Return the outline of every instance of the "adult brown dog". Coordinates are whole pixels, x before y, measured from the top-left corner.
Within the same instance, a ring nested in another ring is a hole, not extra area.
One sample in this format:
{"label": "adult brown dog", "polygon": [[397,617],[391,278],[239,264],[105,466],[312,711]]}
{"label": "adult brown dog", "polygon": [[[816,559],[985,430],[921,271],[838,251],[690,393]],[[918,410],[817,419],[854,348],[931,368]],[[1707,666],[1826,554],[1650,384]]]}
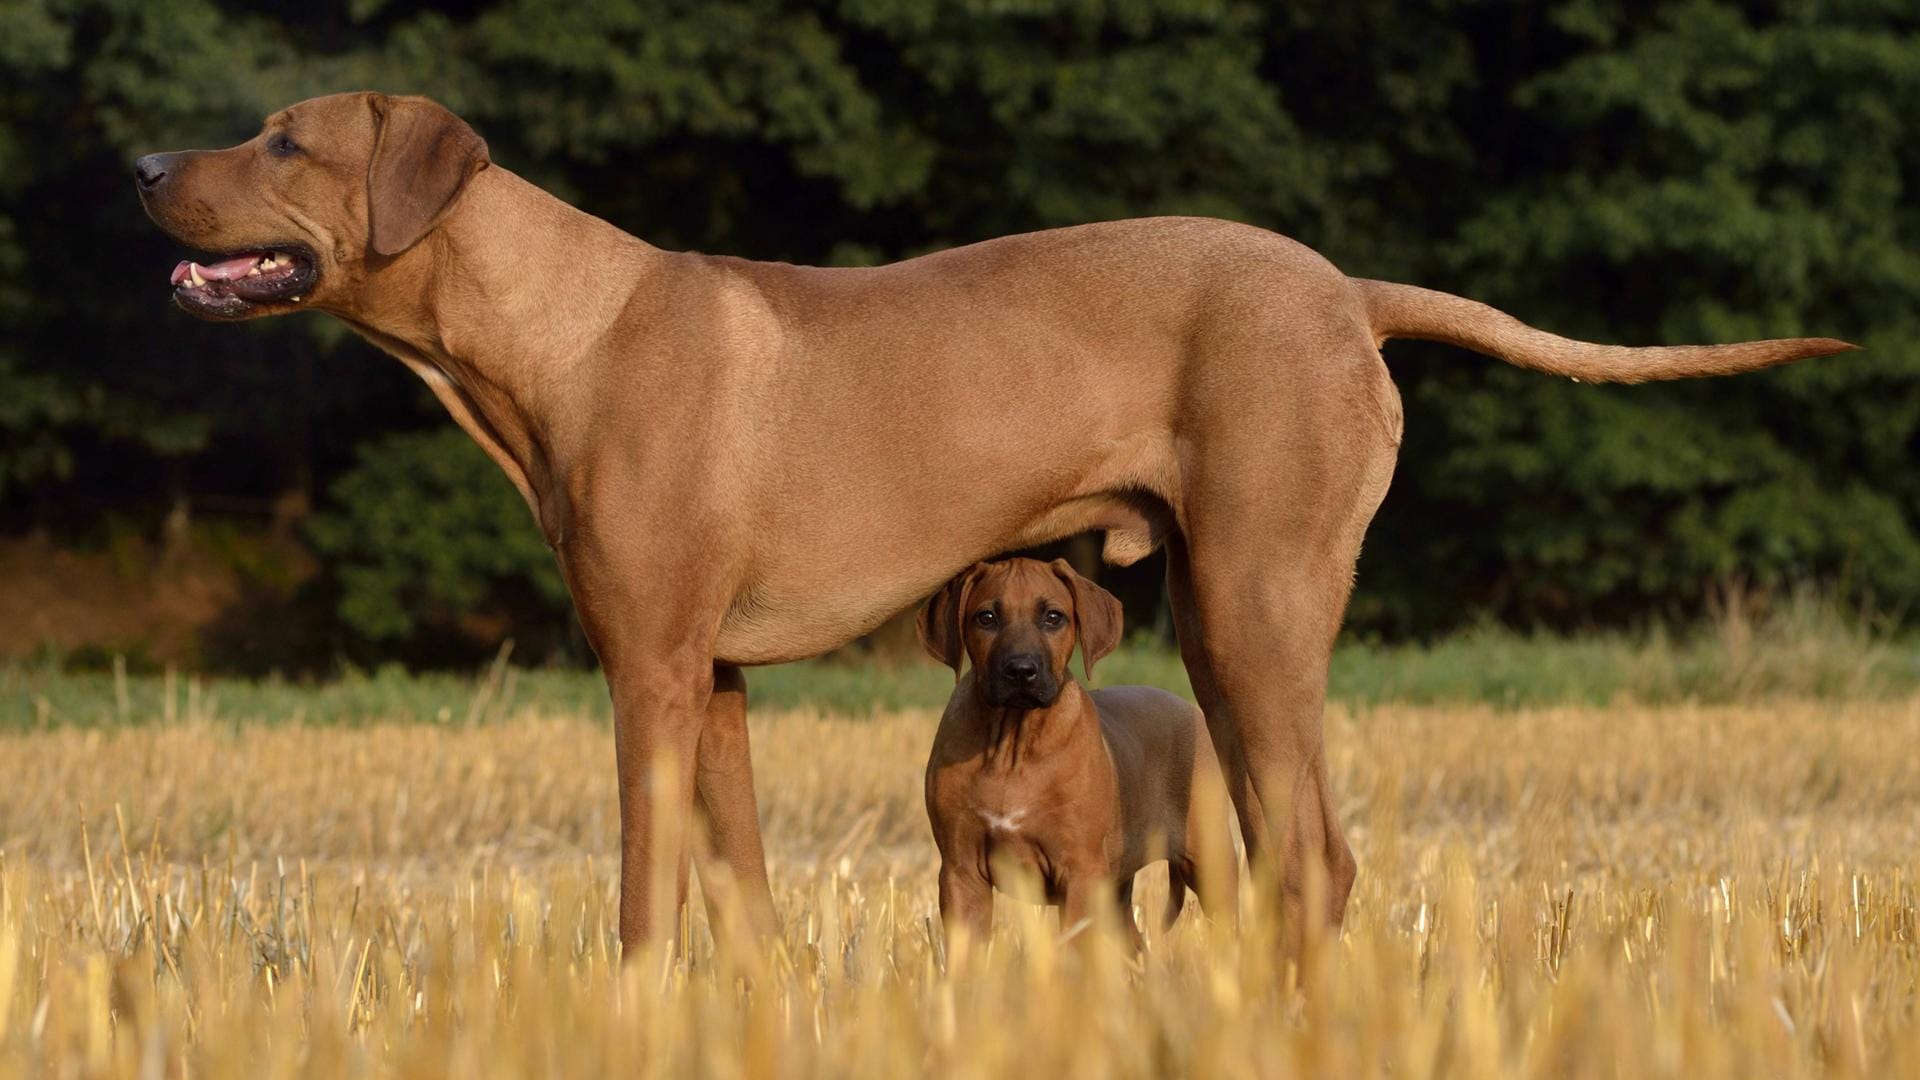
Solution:
{"label": "adult brown dog", "polygon": [[[230,321],[313,308],[333,315],[413,369],[520,489],[554,551],[614,700],[622,828],[621,940],[632,947],[676,910],[649,883],[656,856],[684,891],[687,864],[675,828],[694,799],[761,926],[773,925],[751,783],[741,666],[806,658],[849,641],[983,557],[1091,529],[1106,530],[1105,557],[1126,564],[1166,544],[1170,601],[1181,647],[1254,857],[1276,860],[1292,925],[1341,916],[1354,869],[1326,779],[1321,726],[1326,669],[1364,531],[1389,483],[1402,430],[1401,404],[1377,348],[1391,336],[1443,340],[1556,375],[1622,382],[1741,372],[1850,347],[1829,338],[1638,350],[1578,343],[1533,329],[1479,303],[1419,288],[1349,278],[1304,246],[1261,229],[1217,220],[1146,218],[1008,237],[873,269],[820,269],[662,251],[490,164],[485,142],[454,114],[425,99],[360,92],[308,100],[271,116],[257,137],[230,149],[147,155],[135,167],[147,213],[179,242],[221,257],[176,268],[173,296],[191,314]],[[1326,868],[1324,904],[1304,904],[1313,865]],[[656,760],[675,783],[650,787]]]}
{"label": "adult brown dog", "polygon": [[1016,868],[1041,882],[1047,902],[1061,906],[1064,925],[1074,926],[1090,916],[1100,895],[1110,891],[1129,929],[1135,876],[1152,860],[1169,862],[1169,927],[1192,889],[1210,913],[1230,909],[1237,877],[1223,779],[1199,709],[1162,689],[1134,685],[1086,692],[1072,676],[1069,664],[1077,642],[1087,674],[1120,643],[1123,623],[1119,601],[1062,561],[1012,560],[974,565],[930,598],[917,616],[919,637],[928,653],[956,670],[957,683],[935,735],[926,773],[926,805],[941,860],[938,901],[950,939],[961,926],[982,942],[990,929],[996,873]]}

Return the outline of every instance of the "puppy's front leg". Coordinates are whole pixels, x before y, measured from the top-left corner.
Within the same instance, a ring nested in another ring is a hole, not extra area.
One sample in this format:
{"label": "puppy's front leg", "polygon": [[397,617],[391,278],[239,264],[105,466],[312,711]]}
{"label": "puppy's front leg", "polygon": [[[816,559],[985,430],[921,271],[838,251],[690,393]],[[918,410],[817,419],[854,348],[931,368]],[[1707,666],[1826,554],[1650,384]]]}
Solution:
{"label": "puppy's front leg", "polygon": [[1064,940],[1075,941],[1089,938],[1094,930],[1093,923],[1103,900],[1110,902],[1116,899],[1113,878],[1101,868],[1072,873],[1067,876],[1061,910],[1061,928]]}
{"label": "puppy's front leg", "polygon": [[1133,949],[1137,953],[1145,949],[1145,940],[1134,914],[1134,890],[1135,880],[1133,876],[1128,876],[1118,884],[1115,890],[1116,911],[1122,929],[1126,934]]}
{"label": "puppy's front leg", "polygon": [[969,945],[983,945],[991,934],[993,905],[992,885],[977,872],[957,867],[950,862],[943,862],[939,876],[939,902],[949,955]]}

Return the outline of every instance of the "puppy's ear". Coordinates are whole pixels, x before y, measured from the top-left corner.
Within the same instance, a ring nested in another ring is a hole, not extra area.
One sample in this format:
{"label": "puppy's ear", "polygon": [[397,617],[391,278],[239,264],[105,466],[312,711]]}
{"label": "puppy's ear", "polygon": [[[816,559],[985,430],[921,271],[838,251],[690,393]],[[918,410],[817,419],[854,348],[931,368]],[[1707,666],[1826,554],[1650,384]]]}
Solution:
{"label": "puppy's ear", "polygon": [[965,655],[964,624],[968,596],[985,563],[978,563],[951,580],[922,605],[916,619],[916,631],[924,650],[935,659],[953,668],[958,680]]}
{"label": "puppy's ear", "polygon": [[371,250],[382,256],[396,256],[417,242],[448,214],[472,176],[489,164],[487,145],[475,131],[451,111],[425,98],[373,94],[369,99],[376,125],[375,145],[368,171],[368,204]]}
{"label": "puppy's ear", "polygon": [[1076,633],[1086,675],[1090,681],[1095,662],[1112,653],[1120,642],[1124,627],[1123,606],[1112,594],[1078,574],[1064,559],[1055,559],[1051,566],[1055,573],[1068,587],[1074,599]]}

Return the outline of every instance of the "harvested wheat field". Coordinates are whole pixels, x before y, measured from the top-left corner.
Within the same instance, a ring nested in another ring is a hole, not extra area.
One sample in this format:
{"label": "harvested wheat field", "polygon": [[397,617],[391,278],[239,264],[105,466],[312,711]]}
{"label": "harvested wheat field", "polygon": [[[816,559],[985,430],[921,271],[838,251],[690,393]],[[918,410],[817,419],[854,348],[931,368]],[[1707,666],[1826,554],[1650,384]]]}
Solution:
{"label": "harvested wheat field", "polygon": [[[684,955],[616,964],[612,875],[616,828],[609,729],[573,716],[520,715],[479,725],[371,723],[357,728],[192,720],[105,729],[58,729],[0,736],[0,1075],[167,1077],[601,1075],[1649,1076],[1920,1075],[1920,764],[1920,700],[1711,707],[1378,707],[1329,715],[1335,784],[1362,868],[1345,928],[1292,969],[1276,963],[1275,927],[1249,886],[1239,930],[1188,915],[1136,960],[1105,934],[1062,948],[1041,912],[1003,901],[991,950],[948,963],[937,940],[931,847],[920,805],[920,770],[935,718],[925,711],[846,719],[796,712],[754,718],[755,757],[784,939],[771,948],[722,948],[696,905]],[[1143,912],[1161,905],[1151,871],[1137,898]]]}

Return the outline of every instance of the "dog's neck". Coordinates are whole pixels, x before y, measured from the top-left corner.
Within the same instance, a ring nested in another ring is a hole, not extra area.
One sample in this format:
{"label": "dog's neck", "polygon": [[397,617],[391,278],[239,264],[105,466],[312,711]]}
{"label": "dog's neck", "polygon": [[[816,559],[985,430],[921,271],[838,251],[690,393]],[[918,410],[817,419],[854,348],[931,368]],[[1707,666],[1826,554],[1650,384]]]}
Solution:
{"label": "dog's neck", "polygon": [[667,257],[665,252],[553,196],[506,169],[491,165],[477,173],[441,224],[370,281],[378,295],[361,297],[361,308],[377,326],[416,349],[503,386],[530,393],[585,354],[610,331],[636,292]]}
{"label": "dog's neck", "polygon": [[1014,708],[993,705],[986,699],[984,688],[976,676],[971,692],[974,696],[973,715],[978,726],[983,748],[982,764],[987,770],[997,772],[1011,771],[1042,756],[1053,753],[1085,735],[1087,717],[1093,716],[1090,700],[1081,686],[1069,677],[1063,680],[1061,691],[1050,705],[1037,708]]}
{"label": "dog's neck", "polygon": [[530,504],[550,542],[557,542],[565,513],[550,500],[554,489],[554,418],[579,412],[579,404],[563,396],[582,382],[565,374],[595,350],[662,269],[668,254],[550,195],[507,170],[492,165],[476,174],[447,218],[422,241],[369,273],[348,325],[420,374],[455,419],[505,471]]}

